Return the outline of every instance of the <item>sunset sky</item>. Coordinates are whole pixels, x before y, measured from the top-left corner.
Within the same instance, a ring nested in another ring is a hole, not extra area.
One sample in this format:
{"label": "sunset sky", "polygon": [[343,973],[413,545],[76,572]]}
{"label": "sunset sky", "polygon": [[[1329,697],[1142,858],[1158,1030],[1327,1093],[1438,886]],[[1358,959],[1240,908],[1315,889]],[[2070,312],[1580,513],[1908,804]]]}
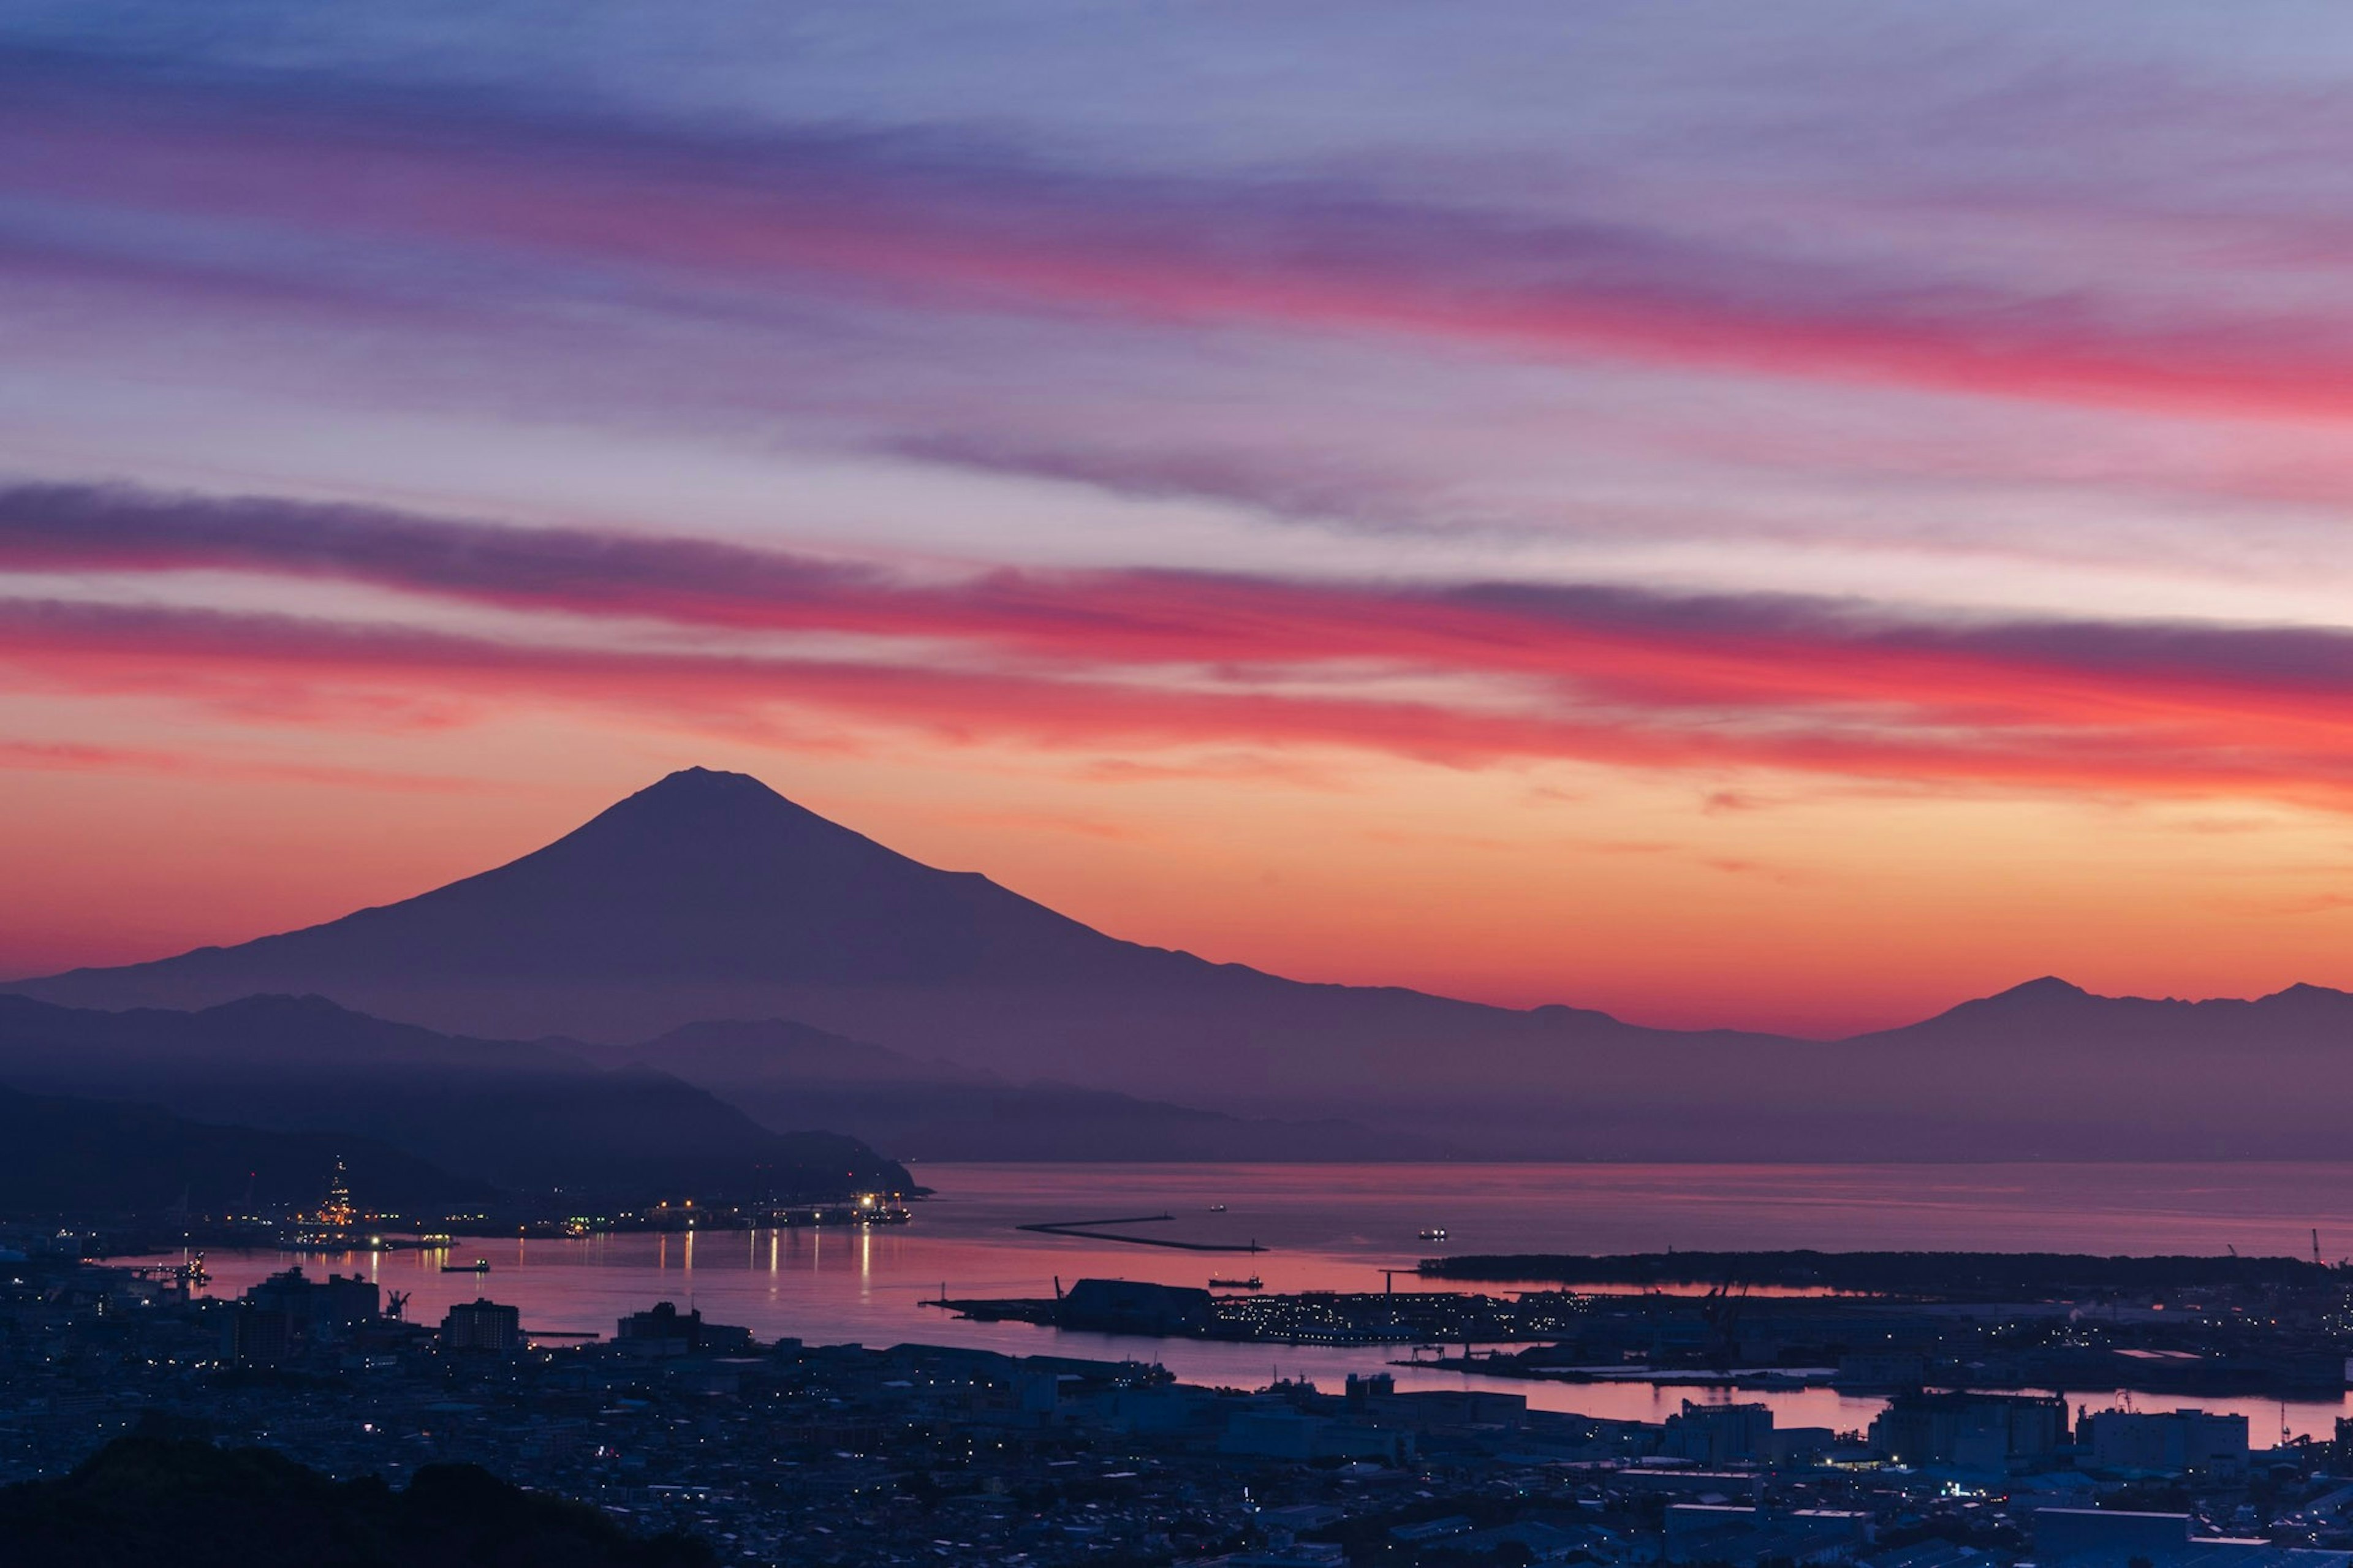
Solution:
{"label": "sunset sky", "polygon": [[993,878],[1115,934],[1315,979],[1401,984],[1515,1005],[1563,1000],[1651,1023],[1842,1031],[1895,1022],[2048,972],[2104,991],[2205,996],[2353,979],[2353,23],[2342,6],[1132,5],[119,4],[14,0],[0,12],[0,976],[234,942],[409,895],[532,848],[677,766],[733,767],[919,858]]}

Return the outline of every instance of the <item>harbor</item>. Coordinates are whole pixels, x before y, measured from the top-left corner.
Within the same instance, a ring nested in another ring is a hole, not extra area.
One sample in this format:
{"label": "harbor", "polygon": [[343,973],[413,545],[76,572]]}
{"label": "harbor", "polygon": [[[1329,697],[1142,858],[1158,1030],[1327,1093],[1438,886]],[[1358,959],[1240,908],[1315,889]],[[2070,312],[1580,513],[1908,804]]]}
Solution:
{"label": "harbor", "polygon": [[[1978,1249],[2014,1231],[2054,1252],[2088,1256],[2084,1243],[2148,1256],[2188,1256],[2216,1232],[2309,1257],[2309,1214],[2327,1237],[2353,1232],[2353,1170],[2338,1186],[2308,1166],[2209,1166],[2178,1187],[2168,1172],[2104,1168],[1856,1167],[1821,1173],[1736,1168],[1132,1166],[930,1166],[921,1175],[942,1194],[914,1205],[911,1225],[607,1232],[571,1237],[438,1237],[426,1248],[293,1253],[199,1247],[215,1293],[234,1294],[299,1260],[316,1272],[366,1272],[432,1317],[485,1293],[520,1305],[534,1331],[609,1332],[614,1317],[654,1299],[694,1300],[714,1317],[818,1342],[936,1343],[1018,1355],[1050,1353],[1159,1361],[1187,1380],[1233,1387],[1265,1382],[1271,1368],[1327,1383],[1386,1369],[1403,1389],[1508,1389],[1543,1410],[1656,1423],[1688,1399],[1757,1402],[1791,1425],[1862,1427],[1908,1377],[2102,1384],[2094,1401],[2120,1391],[2246,1414],[2258,1427],[2327,1437],[2353,1405],[2308,1348],[2327,1343],[2326,1324],[2307,1315],[2303,1367],[2262,1364],[2292,1343],[2237,1349],[2187,1294],[2101,1306],[2100,1346],[2070,1346],[2064,1312],[2021,1318],[2010,1336],[1968,1326],[1973,1310],[1799,1294],[1796,1281],[1751,1287],[1737,1301],[1729,1356],[1708,1353],[1712,1286],[1664,1282],[1608,1289],[1440,1279],[1416,1273],[1416,1232],[1435,1217],[1483,1255],[1601,1240],[1575,1258],[1667,1254],[1662,1242],[1737,1236],[1858,1250],[1920,1235]],[[1052,1322],[1057,1275],[1066,1296],[1081,1279],[1120,1278],[1240,1297],[1212,1279],[1260,1279],[1230,1310],[1253,1334],[1165,1333],[1142,1314],[1078,1329]],[[1020,1229],[1071,1215],[1179,1215],[1134,1231],[1261,1241],[1247,1274],[1214,1257]],[[1391,1338],[1388,1316],[1458,1311],[1452,1297],[1516,1304],[1531,1294],[1588,1303],[1556,1337],[1518,1336],[1475,1315],[1410,1320]],[[1809,1316],[1886,1333],[1888,1312],[1913,1342],[1834,1353],[1801,1343]],[[986,1319],[939,1309],[949,1302],[1043,1301],[1043,1310]],[[493,1265],[489,1279],[439,1269],[479,1255]],[[176,1248],[128,1261],[174,1267],[192,1258]],[[2064,1187],[2070,1207],[2038,1206],[2043,1185]],[[2216,1387],[2281,1392],[2179,1393],[2211,1373]],[[2299,1204],[2295,1226],[2262,1218]],[[1922,1371],[1915,1350],[1945,1358]],[[2151,1347],[2188,1355],[2120,1355]]]}
{"label": "harbor", "polygon": [[[1716,1268],[1745,1267],[1774,1283],[1764,1295],[1728,1274],[1703,1290],[1624,1285],[1494,1293],[1468,1289],[1397,1290],[1395,1270],[1383,1291],[1303,1290],[1242,1294],[1124,1279],[1082,1278],[1045,1296],[938,1299],[930,1304],[974,1322],[1026,1322],[1061,1331],[1275,1344],[1409,1346],[1406,1363],[1450,1368],[1470,1375],[1566,1384],[1643,1383],[1669,1386],[1880,1391],[1939,1387],[2071,1392],[2136,1388],[2161,1395],[2340,1399],[2348,1387],[2343,1333],[2353,1269],[2296,1258],[2099,1258],[2082,1255],[1782,1253],[1689,1260],[1580,1258],[1425,1260],[1422,1277],[1538,1271],[1602,1280],[1635,1263],[1685,1287]],[[1892,1287],[1880,1293],[1824,1290],[1824,1279]]]}

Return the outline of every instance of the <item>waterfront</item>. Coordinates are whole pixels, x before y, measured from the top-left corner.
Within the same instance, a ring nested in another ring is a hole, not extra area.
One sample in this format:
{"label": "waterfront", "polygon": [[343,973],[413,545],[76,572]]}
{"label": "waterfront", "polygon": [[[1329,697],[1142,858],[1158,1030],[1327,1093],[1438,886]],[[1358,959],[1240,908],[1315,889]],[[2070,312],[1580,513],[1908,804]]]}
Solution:
{"label": "waterfront", "polygon": [[[1229,1268],[1212,1258],[1015,1230],[1019,1224],[1166,1212],[1176,1217],[1155,1230],[1199,1240],[1258,1241],[1272,1249],[1249,1261],[1270,1290],[1380,1289],[1383,1268],[1408,1268],[1431,1251],[1629,1251],[1732,1247],[2039,1249],[2138,1254],[2304,1253],[2316,1227],[2333,1258],[2353,1237],[2353,1163],[2150,1166],[1105,1165],[926,1165],[918,1175],[935,1191],[910,1226],[865,1231],[745,1231],[595,1237],[565,1241],[461,1238],[448,1251],[338,1255],[210,1254],[214,1294],[234,1295],[265,1273],[300,1260],[312,1272],[358,1269],[410,1297],[410,1315],[435,1322],[448,1303],[481,1295],[520,1306],[533,1330],[610,1334],[616,1318],[663,1298],[700,1307],[712,1318],[816,1343],[925,1342],[1005,1351],[1158,1360],[1188,1381],[1255,1386],[1279,1372],[1327,1383],[1377,1367],[1392,1351],[1130,1339],[962,1321],[922,1304],[945,1286],[954,1296],[1041,1295],[1083,1276],[1108,1276],[1196,1286]],[[1705,1394],[1680,1386],[1546,1384],[1398,1367],[1401,1387],[1508,1386],[1541,1408],[1653,1422]],[[1715,1395],[1769,1404],[1782,1424],[1860,1429],[1882,1403],[1822,1388]],[[2211,1399],[2181,1402],[2248,1415],[2253,1430],[2327,1436],[2353,1403]],[[489,1275],[442,1274],[442,1262],[489,1259]],[[1436,1225],[1450,1232],[1442,1247],[1417,1237]]]}

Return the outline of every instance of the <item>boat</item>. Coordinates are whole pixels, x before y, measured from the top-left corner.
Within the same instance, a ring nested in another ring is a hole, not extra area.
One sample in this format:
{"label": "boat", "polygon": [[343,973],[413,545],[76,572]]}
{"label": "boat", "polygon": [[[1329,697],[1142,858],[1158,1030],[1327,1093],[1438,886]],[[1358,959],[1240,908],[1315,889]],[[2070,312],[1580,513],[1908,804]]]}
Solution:
{"label": "boat", "polygon": [[459,1273],[488,1274],[492,1267],[487,1259],[478,1258],[469,1264],[443,1264],[440,1271],[446,1273]]}
{"label": "boat", "polygon": [[1227,1212],[1228,1205],[1222,1203],[1209,1205],[1208,1213],[1219,1214]]}
{"label": "boat", "polygon": [[1448,1237],[1448,1231],[1443,1227],[1435,1227],[1421,1230],[1419,1234],[1419,1239],[1426,1241],[1445,1241]]}
{"label": "boat", "polygon": [[1263,1280],[1254,1274],[1247,1279],[1212,1278],[1208,1282],[1210,1288],[1253,1290],[1264,1289]]}

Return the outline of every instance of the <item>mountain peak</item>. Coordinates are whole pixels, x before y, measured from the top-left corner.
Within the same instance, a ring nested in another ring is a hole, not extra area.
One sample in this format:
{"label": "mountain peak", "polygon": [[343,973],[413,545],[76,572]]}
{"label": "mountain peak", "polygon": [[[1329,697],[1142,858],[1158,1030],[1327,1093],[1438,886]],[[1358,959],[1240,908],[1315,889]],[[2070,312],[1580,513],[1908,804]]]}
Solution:
{"label": "mountain peak", "polygon": [[2089,998],[2092,994],[2083,988],[2054,975],[2045,975],[2011,987],[1985,999],[1993,1002],[2035,1003]]}
{"label": "mountain peak", "polygon": [[2006,1029],[2052,1017],[2077,1017],[2084,1010],[2081,1005],[2110,1002],[2057,976],[2045,975],[1988,995],[1964,1001],[1921,1022],[1854,1038],[1879,1039],[1971,1030],[1989,1024]]}
{"label": "mountain peak", "polygon": [[[552,843],[501,866],[402,901],[239,947],[191,954],[138,973],[134,987],[102,971],[59,979],[58,992],[206,1004],[252,992],[318,993],[382,1014],[454,1024],[491,1035],[651,1033],[702,1016],[789,1015],[804,1002],[803,987],[883,992],[1027,980],[1089,986],[1125,984],[1183,964],[1171,955],[1123,944],[976,876],[929,868],[796,803],[750,775],[693,766],[663,776]],[[433,994],[430,1013],[400,998]]]}
{"label": "mountain peak", "polygon": [[749,774],[694,765],[672,772],[638,794],[642,795],[661,792],[673,795],[720,790],[739,792],[751,791],[784,798],[760,780]]}
{"label": "mountain peak", "polygon": [[600,840],[619,828],[638,836],[655,834],[675,845],[699,840],[718,850],[749,834],[806,839],[811,836],[866,846],[877,856],[892,852],[795,802],[750,774],[695,766],[675,771],[613,804],[571,837]]}
{"label": "mountain peak", "polygon": [[616,804],[616,809],[635,804],[670,808],[705,808],[720,803],[742,805],[764,804],[805,810],[757,778],[745,773],[693,766],[672,772]]}

